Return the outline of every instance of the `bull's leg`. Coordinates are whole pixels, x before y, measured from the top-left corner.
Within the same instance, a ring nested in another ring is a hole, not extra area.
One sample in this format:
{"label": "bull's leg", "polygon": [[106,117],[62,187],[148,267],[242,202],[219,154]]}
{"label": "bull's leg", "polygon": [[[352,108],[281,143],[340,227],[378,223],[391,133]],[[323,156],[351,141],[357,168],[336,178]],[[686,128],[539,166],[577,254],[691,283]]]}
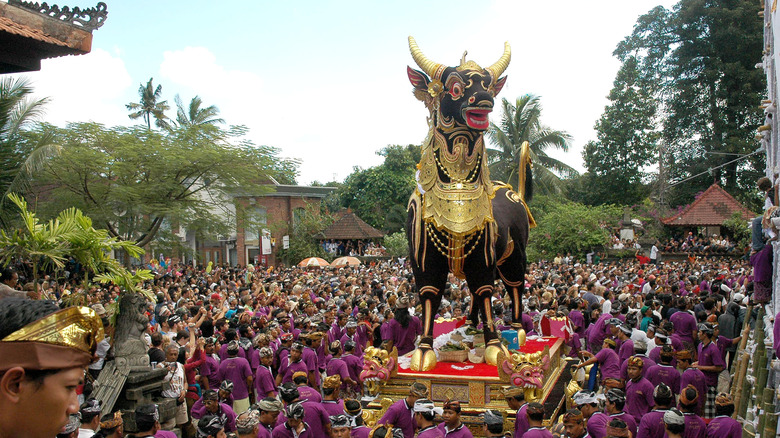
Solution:
{"label": "bull's leg", "polygon": [[525,290],[525,283],[526,261],[525,246],[522,233],[519,229],[513,229],[514,232],[512,237],[515,244],[509,257],[505,258],[498,267],[498,273],[511,299],[511,308],[512,328],[518,332],[518,341],[520,345],[524,345],[525,341],[525,331],[523,327],[523,307],[522,300]]}

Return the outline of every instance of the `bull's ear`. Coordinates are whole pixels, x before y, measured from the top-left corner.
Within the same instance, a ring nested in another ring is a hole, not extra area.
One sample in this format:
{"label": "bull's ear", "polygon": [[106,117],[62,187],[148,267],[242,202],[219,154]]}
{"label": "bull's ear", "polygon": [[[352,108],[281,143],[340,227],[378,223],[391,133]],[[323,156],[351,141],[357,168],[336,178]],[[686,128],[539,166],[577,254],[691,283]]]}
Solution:
{"label": "bull's ear", "polygon": [[505,76],[504,76],[499,78],[496,82],[494,87],[496,96],[499,94],[506,82],[507,77]]}
{"label": "bull's ear", "polygon": [[416,90],[428,91],[428,85],[430,81],[426,74],[421,71],[415,70],[407,66],[407,74],[410,81]]}

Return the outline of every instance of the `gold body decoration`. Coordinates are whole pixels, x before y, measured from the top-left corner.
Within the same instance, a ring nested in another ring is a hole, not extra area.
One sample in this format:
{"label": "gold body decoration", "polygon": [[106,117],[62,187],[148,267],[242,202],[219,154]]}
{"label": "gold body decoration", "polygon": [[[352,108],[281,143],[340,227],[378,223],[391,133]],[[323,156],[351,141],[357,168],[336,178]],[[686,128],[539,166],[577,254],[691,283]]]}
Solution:
{"label": "gold body decoration", "polygon": [[[422,220],[441,231],[445,231],[455,237],[463,238],[467,235],[482,230],[493,221],[491,200],[495,195],[489,176],[484,151],[483,137],[479,136],[474,141],[474,148],[469,151],[469,133],[465,131],[449,133],[453,143],[452,150],[448,149],[446,140],[443,134],[437,130],[432,130],[423,146],[421,161],[419,167],[420,172],[419,183],[425,192],[422,196]],[[450,182],[440,181],[439,169],[450,178]]]}

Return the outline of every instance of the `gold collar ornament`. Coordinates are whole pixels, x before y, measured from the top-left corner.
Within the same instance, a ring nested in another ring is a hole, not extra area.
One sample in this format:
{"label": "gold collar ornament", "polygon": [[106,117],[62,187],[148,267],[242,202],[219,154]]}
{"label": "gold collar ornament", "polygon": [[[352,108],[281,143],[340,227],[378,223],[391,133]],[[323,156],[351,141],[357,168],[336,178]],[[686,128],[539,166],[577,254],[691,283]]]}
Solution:
{"label": "gold collar ornament", "polygon": [[104,337],[104,331],[101,319],[93,309],[86,307],[69,307],[33,322],[0,340],[0,373],[17,366],[27,369],[43,370],[52,369],[61,369],[87,366],[93,361],[97,345]]}

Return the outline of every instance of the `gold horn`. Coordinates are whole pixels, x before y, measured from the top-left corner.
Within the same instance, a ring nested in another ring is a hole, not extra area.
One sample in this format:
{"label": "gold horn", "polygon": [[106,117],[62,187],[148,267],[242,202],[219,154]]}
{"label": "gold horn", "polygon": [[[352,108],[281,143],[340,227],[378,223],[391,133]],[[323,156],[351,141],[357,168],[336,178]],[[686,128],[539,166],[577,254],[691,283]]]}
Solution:
{"label": "gold horn", "polygon": [[511,51],[509,43],[505,42],[504,52],[497,62],[485,69],[491,74],[495,82],[501,76],[508,66],[511,59]]}
{"label": "gold horn", "polygon": [[440,70],[443,66],[428,59],[419,48],[415,40],[412,36],[408,36],[408,42],[410,51],[415,62],[431,79],[439,79],[434,77],[438,70]]}

